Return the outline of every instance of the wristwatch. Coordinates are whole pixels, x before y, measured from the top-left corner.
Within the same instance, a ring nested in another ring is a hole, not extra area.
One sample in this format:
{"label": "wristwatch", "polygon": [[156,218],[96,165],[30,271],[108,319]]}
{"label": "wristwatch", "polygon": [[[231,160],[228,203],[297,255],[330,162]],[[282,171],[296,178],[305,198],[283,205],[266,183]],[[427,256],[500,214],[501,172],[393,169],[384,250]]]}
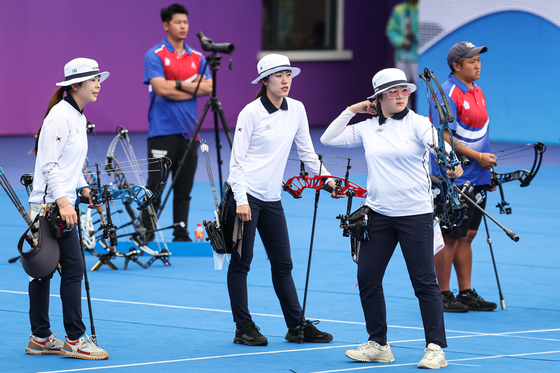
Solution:
{"label": "wristwatch", "polygon": [[176,89],[181,90],[182,82],[183,81],[179,79],[177,80],[176,81]]}

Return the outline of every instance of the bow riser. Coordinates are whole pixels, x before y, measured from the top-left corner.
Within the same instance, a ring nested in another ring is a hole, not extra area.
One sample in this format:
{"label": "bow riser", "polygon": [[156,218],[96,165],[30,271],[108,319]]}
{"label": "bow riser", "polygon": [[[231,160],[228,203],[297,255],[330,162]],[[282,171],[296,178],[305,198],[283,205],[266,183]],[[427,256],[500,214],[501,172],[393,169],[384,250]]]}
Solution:
{"label": "bow riser", "polygon": [[367,190],[355,183],[344,178],[328,175],[330,176],[316,176],[312,177],[304,176],[295,176],[289,179],[285,182],[283,187],[285,191],[289,192],[294,198],[301,198],[304,189],[313,189],[317,191],[324,189],[325,180],[329,179],[329,178],[339,182],[342,186],[338,187],[337,193],[345,196],[347,192],[353,192],[355,197],[366,198],[367,196]]}

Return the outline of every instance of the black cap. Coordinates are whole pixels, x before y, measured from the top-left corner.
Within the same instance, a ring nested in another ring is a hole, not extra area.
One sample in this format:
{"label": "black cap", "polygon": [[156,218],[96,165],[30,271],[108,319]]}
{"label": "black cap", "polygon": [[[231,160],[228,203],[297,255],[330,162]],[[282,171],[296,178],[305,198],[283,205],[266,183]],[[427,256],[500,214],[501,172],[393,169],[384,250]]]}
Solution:
{"label": "black cap", "polygon": [[459,59],[465,57],[471,57],[487,52],[488,48],[485,46],[480,47],[476,47],[475,45],[470,42],[464,41],[466,42],[461,42],[456,44],[449,50],[447,58],[447,62],[449,66],[450,66]]}

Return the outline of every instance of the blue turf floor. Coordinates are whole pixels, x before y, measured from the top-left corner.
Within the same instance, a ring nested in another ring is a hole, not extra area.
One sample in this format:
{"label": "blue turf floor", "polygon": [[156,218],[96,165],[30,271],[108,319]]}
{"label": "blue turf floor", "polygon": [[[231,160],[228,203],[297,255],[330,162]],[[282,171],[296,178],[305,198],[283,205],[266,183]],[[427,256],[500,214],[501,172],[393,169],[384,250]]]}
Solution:
{"label": "blue turf floor", "polygon": [[[414,295],[400,250],[396,250],[387,270],[384,283],[389,328],[388,335],[396,361],[390,364],[357,363],[343,356],[345,351],[367,341],[356,281],[356,266],[350,256],[347,239],[342,237],[335,215],[345,212],[347,202],[331,200],[325,192],[320,197],[306,312],[307,318],[322,320],[318,327],[333,334],[334,340],[327,344],[291,344],[283,339],[287,330],[271,282],[269,265],[261,242],[257,237],[255,255],[248,281],[250,310],[256,323],[270,342],[267,347],[251,347],[233,344],[234,329],[226,286],[226,270],[215,271],[211,257],[172,256],[168,268],[158,260],[147,270],[133,264],[125,272],[122,258],[115,259],[119,270],[113,272],[105,265],[99,271],[89,272],[94,320],[99,344],[109,352],[111,359],[104,361],[85,361],[56,356],[31,356],[24,352],[30,332],[28,317],[27,277],[18,262],[11,265],[7,260],[16,255],[15,241],[23,231],[23,221],[4,193],[0,191],[0,202],[3,207],[0,224],[3,239],[0,244],[0,368],[4,372],[69,372],[92,371],[115,372],[346,372],[385,369],[392,371],[413,371],[424,353],[424,335],[417,301]],[[560,372],[560,297],[557,292],[560,275],[560,231],[558,182],[560,177],[558,149],[552,149],[544,167],[529,188],[520,188],[512,183],[503,186],[514,213],[500,216],[495,206],[500,196],[496,193],[489,194],[488,211],[503,224],[521,237],[515,244],[496,225],[489,224],[502,290],[507,306],[507,310],[460,314],[444,314],[449,347],[445,351],[449,366],[445,370],[459,372]],[[314,200],[314,192],[306,191],[302,199],[296,200],[283,193],[283,202],[288,222],[294,262],[294,279],[302,301],[309,252]],[[473,286],[486,300],[499,302],[495,275],[484,231],[482,227],[473,244]],[[194,188],[190,227],[203,219],[212,218],[213,201],[203,165],[199,170]],[[51,289],[51,322],[53,331],[64,337],[58,288],[59,277],[55,274]],[[2,159],[4,170],[14,186],[24,172],[31,171],[26,164],[5,166],[6,159]],[[90,334],[90,323],[84,291],[83,309],[85,322]],[[365,187],[365,174],[354,173],[352,179]],[[86,259],[90,269],[97,260],[89,254]],[[171,209],[164,211],[164,223],[170,221]],[[286,177],[299,165],[292,161]],[[18,194],[25,203],[25,191],[18,187]],[[458,287],[452,273],[452,289]],[[13,150],[23,152],[21,144]],[[9,146],[0,139],[0,147]]]}

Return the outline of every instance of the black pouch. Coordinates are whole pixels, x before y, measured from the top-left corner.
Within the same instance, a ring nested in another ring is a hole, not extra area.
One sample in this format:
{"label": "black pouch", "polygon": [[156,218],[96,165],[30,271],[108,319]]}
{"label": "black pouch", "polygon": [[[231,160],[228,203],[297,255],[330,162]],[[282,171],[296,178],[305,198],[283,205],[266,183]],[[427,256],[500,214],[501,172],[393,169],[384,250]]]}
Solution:
{"label": "black pouch", "polygon": [[[28,228],[21,237],[17,246],[18,250],[21,255],[21,263],[26,273],[33,278],[47,278],[56,270],[60,257],[60,251],[59,244],[52,234],[50,225],[46,217],[37,215],[33,223],[39,225],[36,232],[36,241],[28,234],[32,228]],[[26,252],[24,246],[26,242],[32,248]]]}
{"label": "black pouch", "polygon": [[66,229],[66,223],[62,220],[58,206],[55,204],[54,208],[51,211],[47,218],[49,222],[51,227],[51,231],[54,237],[58,239],[65,238],[69,237],[71,231]]}
{"label": "black pouch", "polygon": [[368,230],[371,218],[372,210],[367,205],[363,205],[358,209],[350,214],[347,219],[347,224],[345,229],[350,235],[352,237],[360,241],[369,240]]}
{"label": "black pouch", "polygon": [[207,238],[210,242],[214,251],[219,254],[230,254],[233,250],[233,241],[232,237],[233,233],[233,224],[235,216],[235,208],[236,207],[231,208],[231,200],[228,206],[228,199],[232,198],[235,207],[235,200],[233,198],[233,192],[229,183],[224,183],[224,194],[216,212],[217,221],[203,221],[203,224],[207,233]]}
{"label": "black pouch", "polygon": [[368,231],[371,219],[372,211],[367,205],[364,205],[346,217],[343,228],[344,230],[343,236],[350,236],[351,255],[355,263],[358,263],[360,250],[362,241],[369,240],[369,236]]}

